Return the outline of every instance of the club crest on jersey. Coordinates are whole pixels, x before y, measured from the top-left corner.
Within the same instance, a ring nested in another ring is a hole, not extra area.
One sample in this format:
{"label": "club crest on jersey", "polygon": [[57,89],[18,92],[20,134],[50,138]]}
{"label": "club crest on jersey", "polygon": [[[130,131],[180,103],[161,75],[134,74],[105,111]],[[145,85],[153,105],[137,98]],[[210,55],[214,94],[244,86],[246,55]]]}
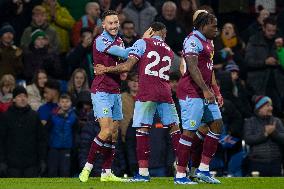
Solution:
{"label": "club crest on jersey", "polygon": [[109,109],[107,108],[103,108],[103,114],[108,114],[109,113]]}
{"label": "club crest on jersey", "polygon": [[190,120],[190,127],[195,127],[196,125],[196,121],[194,120]]}
{"label": "club crest on jersey", "polygon": [[191,49],[192,49],[196,48],[196,42],[194,41],[190,41],[190,43],[189,44]]}

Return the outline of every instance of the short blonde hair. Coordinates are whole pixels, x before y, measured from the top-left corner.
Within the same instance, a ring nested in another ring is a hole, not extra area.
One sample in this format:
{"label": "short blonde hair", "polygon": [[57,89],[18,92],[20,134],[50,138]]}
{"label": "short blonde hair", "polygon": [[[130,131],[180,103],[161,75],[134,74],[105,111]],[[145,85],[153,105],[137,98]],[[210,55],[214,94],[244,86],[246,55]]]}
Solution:
{"label": "short blonde hair", "polygon": [[4,74],[6,75],[3,75],[0,81],[0,90],[2,90],[3,86],[7,85],[11,86],[11,91],[9,92],[12,92],[16,85],[16,81],[13,75],[9,74]]}

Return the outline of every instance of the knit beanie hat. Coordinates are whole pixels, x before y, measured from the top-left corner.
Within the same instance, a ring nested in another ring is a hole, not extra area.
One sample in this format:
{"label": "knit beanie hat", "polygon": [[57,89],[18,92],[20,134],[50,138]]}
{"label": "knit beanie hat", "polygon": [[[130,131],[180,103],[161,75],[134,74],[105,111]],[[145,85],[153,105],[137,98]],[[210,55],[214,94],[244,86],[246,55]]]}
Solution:
{"label": "knit beanie hat", "polygon": [[26,89],[22,86],[18,85],[19,86],[16,86],[12,93],[13,93],[13,98],[14,98],[19,95],[22,94],[28,95],[27,94],[27,93]]}
{"label": "knit beanie hat", "polygon": [[35,40],[39,37],[46,37],[46,33],[42,30],[40,29],[36,29],[36,30],[32,32],[31,37],[31,43],[34,44]]}
{"label": "knit beanie hat", "polygon": [[239,66],[234,63],[228,63],[230,64],[226,65],[225,70],[231,72],[236,71],[237,72],[241,71],[239,70]]}
{"label": "knit beanie hat", "polygon": [[0,37],[2,37],[2,35],[8,32],[10,32],[14,35],[15,35],[15,31],[12,25],[11,25],[7,23],[5,23],[5,25],[4,23],[0,29]]}
{"label": "knit beanie hat", "polygon": [[254,101],[255,103],[255,108],[254,106],[255,111],[257,111],[266,104],[269,103],[272,105],[272,100],[267,96],[256,96]]}

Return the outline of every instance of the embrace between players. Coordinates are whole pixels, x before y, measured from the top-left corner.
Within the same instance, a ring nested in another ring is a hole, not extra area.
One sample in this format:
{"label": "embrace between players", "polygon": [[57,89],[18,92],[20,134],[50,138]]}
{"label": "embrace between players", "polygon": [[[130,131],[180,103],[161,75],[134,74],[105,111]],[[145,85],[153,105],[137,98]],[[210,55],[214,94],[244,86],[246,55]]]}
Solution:
{"label": "embrace between players", "polygon": [[[209,164],[217,149],[219,137],[222,129],[222,118],[218,105],[222,106],[223,100],[216,82],[213,70],[213,62],[214,48],[212,40],[217,34],[217,18],[204,10],[197,10],[194,16],[194,30],[186,38],[183,45],[184,71],[178,85],[177,94],[181,108],[181,114],[183,133],[180,132],[178,115],[172,97],[169,81],[169,71],[175,54],[164,41],[167,33],[165,25],[159,22],[154,22],[144,34],[143,38],[136,41],[132,47],[125,49],[122,40],[118,35],[119,25],[117,12],[109,10],[102,15],[104,32],[94,40],[93,51],[94,63],[96,76],[91,87],[94,114],[98,119],[101,130],[92,143],[86,164],[79,176],[80,181],[87,182],[96,157],[101,154],[105,157],[102,166],[101,181],[136,182],[150,182],[148,164],[150,148],[149,143],[149,132],[152,125],[155,112],[158,113],[164,127],[169,128],[171,139],[177,162],[177,172],[174,179],[174,184],[197,184],[198,179],[208,183],[217,184],[221,182],[209,174]],[[120,93],[120,73],[129,71],[137,64],[139,79],[138,83],[139,89],[136,98],[132,127],[136,128],[136,135],[137,145],[136,152],[140,171],[131,179],[124,179],[117,177],[112,173],[111,169],[118,132],[119,122],[122,118],[122,105]],[[191,161],[191,170],[188,176],[186,171],[189,161]]]}

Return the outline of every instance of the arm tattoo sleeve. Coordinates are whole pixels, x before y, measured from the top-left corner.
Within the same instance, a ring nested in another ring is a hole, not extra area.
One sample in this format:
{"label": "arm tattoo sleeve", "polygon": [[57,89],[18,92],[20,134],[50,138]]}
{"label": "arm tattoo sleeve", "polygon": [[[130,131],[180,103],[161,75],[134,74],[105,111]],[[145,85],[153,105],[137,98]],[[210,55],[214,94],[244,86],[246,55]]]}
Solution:
{"label": "arm tattoo sleeve", "polygon": [[200,71],[198,67],[197,68],[198,61],[198,57],[193,55],[194,56],[187,56],[185,59],[190,75],[196,84],[203,90],[208,90],[208,88],[204,81],[204,80]]}
{"label": "arm tattoo sleeve", "polygon": [[127,61],[123,63],[119,64],[116,66],[111,66],[107,68],[107,72],[110,73],[119,73],[126,72],[130,71],[133,66],[138,62],[138,61],[139,60],[134,57],[129,57]]}

